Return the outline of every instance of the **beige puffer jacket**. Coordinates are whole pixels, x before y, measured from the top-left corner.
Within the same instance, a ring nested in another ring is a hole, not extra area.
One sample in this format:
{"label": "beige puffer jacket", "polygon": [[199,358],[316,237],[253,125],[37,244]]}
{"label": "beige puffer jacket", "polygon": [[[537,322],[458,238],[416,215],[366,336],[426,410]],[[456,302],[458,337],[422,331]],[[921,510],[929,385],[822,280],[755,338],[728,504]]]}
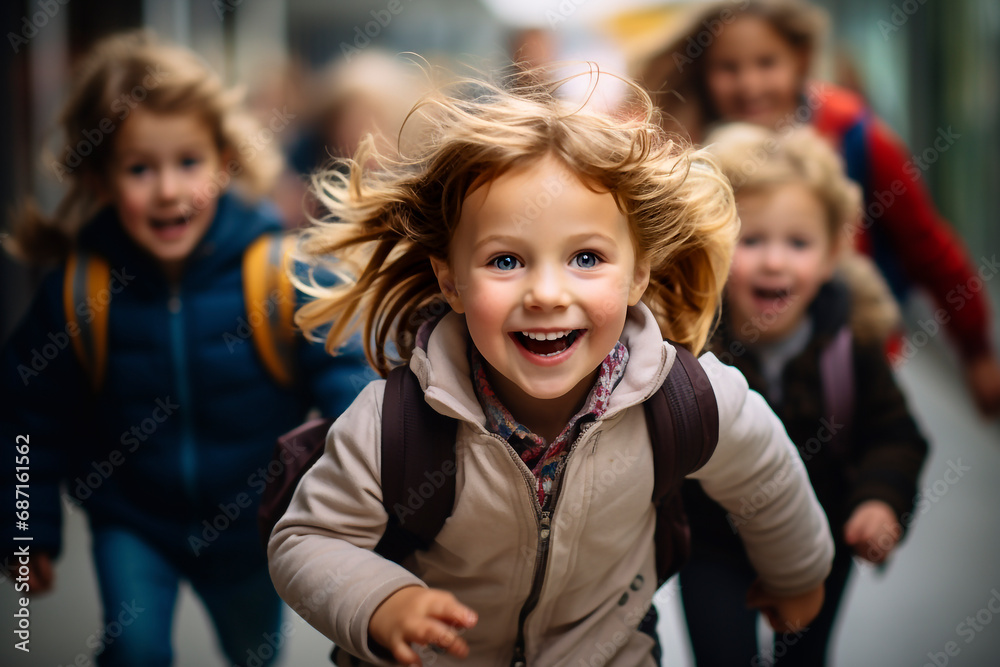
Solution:
{"label": "beige puffer jacket", "polygon": [[[661,385],[675,358],[675,350],[663,341],[650,311],[642,304],[631,309],[621,340],[631,353],[624,376],[614,391],[606,414],[578,437],[567,459],[553,512],[543,515],[538,508],[532,475],[512,448],[484,428],[485,417],[472,389],[467,354],[467,332],[462,316],[450,313],[434,330],[425,349],[415,350],[411,364],[433,409],[458,420],[456,498],[454,510],[429,551],[415,553],[402,567],[371,552],[385,529],[387,515],[381,503],[380,426],[384,381],[373,381],[331,428],[324,455],[300,482],[288,511],[273,530],[268,551],[272,578],[279,593],[295,611],[337,644],[370,664],[388,665],[369,650],[368,628],[371,615],[383,600],[402,587],[418,584],[447,590],[479,614],[479,625],[463,634],[471,649],[467,660],[433,654],[435,665],[510,666],[520,639],[528,665],[549,667],[599,664],[620,667],[652,666],[651,638],[635,631],[655,592],[652,450],[641,404]],[[749,502],[756,510],[742,532],[749,554],[767,588],[778,594],[798,594],[821,584],[828,572],[834,550],[827,522],[783,427],[758,394],[751,392],[741,374],[708,354],[700,360],[711,378],[720,410],[720,440],[713,458],[695,474],[711,496],[736,513]],[[537,601],[522,620],[522,610],[531,598]]]}

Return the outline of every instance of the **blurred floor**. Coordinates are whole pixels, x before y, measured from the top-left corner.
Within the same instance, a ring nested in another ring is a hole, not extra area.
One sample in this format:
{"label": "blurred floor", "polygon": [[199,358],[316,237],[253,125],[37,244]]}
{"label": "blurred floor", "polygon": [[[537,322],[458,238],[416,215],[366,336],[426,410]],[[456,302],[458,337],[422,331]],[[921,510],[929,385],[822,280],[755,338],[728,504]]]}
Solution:
{"label": "blurred floor", "polygon": [[[935,339],[899,369],[899,376],[918,419],[932,443],[933,452],[924,469],[921,487],[930,501],[914,522],[909,536],[884,574],[866,566],[855,572],[836,635],[835,667],[995,667],[1000,664],[1000,618],[994,619],[1000,606],[1000,423],[985,424],[973,410],[949,352]],[[67,519],[65,556],[58,565],[56,592],[31,602],[31,654],[13,649],[15,596],[8,582],[0,590],[0,666],[89,666],[95,634],[101,625],[85,520],[78,512]],[[202,608],[187,588],[182,593],[173,640],[178,667],[217,667],[224,664]],[[664,665],[679,667],[692,664],[673,582],[657,596],[661,617],[660,629],[665,651]],[[330,642],[288,611],[291,624],[282,665],[300,667],[326,665]],[[922,316],[919,301],[912,316]]]}

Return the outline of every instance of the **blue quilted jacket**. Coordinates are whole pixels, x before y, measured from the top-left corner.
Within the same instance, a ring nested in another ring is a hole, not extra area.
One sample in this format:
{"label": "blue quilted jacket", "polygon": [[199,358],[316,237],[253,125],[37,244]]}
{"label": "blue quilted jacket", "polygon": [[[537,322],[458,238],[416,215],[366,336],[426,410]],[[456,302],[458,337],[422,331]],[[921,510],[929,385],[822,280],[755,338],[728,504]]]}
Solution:
{"label": "blue quilted jacket", "polygon": [[3,367],[0,433],[3,450],[0,485],[12,515],[16,463],[15,446],[26,442],[29,504],[27,529],[18,531],[14,515],[2,522],[7,554],[18,544],[10,533],[32,537],[32,551],[60,551],[61,505],[85,509],[94,528],[110,524],[127,527],[156,541],[185,541],[190,552],[259,549],[255,519],[260,494],[278,464],[271,462],[275,437],[301,423],[312,406],[331,418],[339,414],[373,377],[357,344],[336,358],[326,354],[321,345],[297,341],[297,382],[293,390],[280,387],[265,370],[248,335],[241,274],[244,249],[260,235],[281,230],[278,218],[269,206],[249,206],[230,194],[222,196],[213,225],[190,256],[179,284],[171,285],[155,263],[124,234],[112,208],[101,213],[81,231],[78,244],[106,257],[112,270],[110,304],[99,298],[90,308],[109,308],[107,369],[103,387],[95,393],[72,348],[63,305],[63,269],[54,271],[46,278],[27,315],[0,352]]}

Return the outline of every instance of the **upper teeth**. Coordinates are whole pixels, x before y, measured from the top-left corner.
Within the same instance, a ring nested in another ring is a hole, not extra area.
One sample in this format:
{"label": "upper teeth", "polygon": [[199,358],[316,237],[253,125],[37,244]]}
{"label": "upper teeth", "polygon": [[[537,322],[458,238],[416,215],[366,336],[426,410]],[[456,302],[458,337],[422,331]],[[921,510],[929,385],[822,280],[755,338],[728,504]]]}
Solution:
{"label": "upper teeth", "polygon": [[573,330],[565,330],[565,331],[545,333],[541,332],[537,333],[533,332],[522,332],[520,333],[530,339],[543,341],[546,340],[555,340],[570,335]]}

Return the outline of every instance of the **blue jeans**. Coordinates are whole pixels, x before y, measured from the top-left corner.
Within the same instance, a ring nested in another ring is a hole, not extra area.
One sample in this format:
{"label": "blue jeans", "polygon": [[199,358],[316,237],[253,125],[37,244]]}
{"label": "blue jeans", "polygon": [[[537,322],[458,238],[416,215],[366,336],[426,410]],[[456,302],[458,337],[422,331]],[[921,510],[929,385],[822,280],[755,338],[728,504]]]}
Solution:
{"label": "blue jeans", "polygon": [[167,544],[156,544],[130,530],[105,526],[95,530],[93,537],[93,551],[103,610],[104,627],[94,646],[96,661],[102,667],[136,666],[168,667],[173,659],[171,640],[173,618],[181,578],[188,580],[207,608],[228,663],[240,667],[264,667],[271,664],[284,640],[280,634],[281,602],[272,585],[263,556],[257,553],[234,556],[207,551],[197,557],[187,550],[184,535],[172,541],[179,545],[174,550]]}

